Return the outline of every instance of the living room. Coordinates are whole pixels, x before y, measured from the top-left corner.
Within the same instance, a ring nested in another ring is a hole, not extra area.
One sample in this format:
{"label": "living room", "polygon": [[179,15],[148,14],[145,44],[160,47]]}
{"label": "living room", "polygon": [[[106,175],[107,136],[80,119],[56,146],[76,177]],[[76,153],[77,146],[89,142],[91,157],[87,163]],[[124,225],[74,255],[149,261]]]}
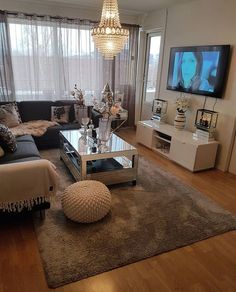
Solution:
{"label": "living room", "polygon": [[[0,0],[0,8],[6,18],[10,43],[8,54],[11,58],[14,78],[7,76],[15,94],[0,94],[1,106],[16,101],[23,124],[33,120],[46,120],[41,126],[42,134],[36,129],[33,136],[16,134],[18,152],[26,143],[31,155],[26,161],[18,163],[2,163],[10,154],[6,151],[0,159],[1,203],[0,208],[6,210],[1,217],[0,244],[0,291],[49,291],[53,288],[60,291],[234,291],[236,287],[236,221],[235,217],[236,183],[236,142],[235,138],[236,100],[235,70],[236,58],[234,47],[236,42],[235,32],[236,22],[235,18],[236,4],[234,0],[202,0],[118,1],[119,10],[122,27],[129,30],[128,46],[113,60],[105,60],[91,42],[90,29],[100,21],[103,1]],[[210,92],[202,94],[181,90],[167,90],[171,48],[197,47],[205,47],[230,45],[227,68],[223,77],[221,98],[217,98]],[[84,141],[98,126],[95,99],[103,96],[121,97],[120,117],[111,122],[112,142],[108,145],[89,145],[89,156]],[[85,212],[86,202],[79,215],[79,204],[85,197],[76,200],[85,190],[75,191],[80,180],[85,183],[95,179],[103,183],[96,185],[86,185],[86,190],[92,189],[96,196],[92,198],[91,204],[97,203],[99,192],[105,194],[102,201],[104,214],[100,220],[92,218],[86,225],[72,216],[94,215],[93,210]],[[213,140],[193,138],[197,131],[197,111],[202,109],[217,112]],[[27,200],[27,209],[32,207],[25,192],[35,190],[44,192],[48,183],[56,188],[47,188],[46,199],[30,197],[35,206],[44,205],[46,212],[18,212]],[[184,129],[176,129],[177,99],[187,101]],[[68,109],[69,122],[63,124],[51,115],[52,107]],[[167,106],[164,116],[154,113],[153,99],[158,99]],[[85,100],[89,121],[83,120],[81,106],[76,113],[81,98]],[[159,40],[157,59],[152,59],[151,42],[155,39]],[[156,61],[151,87],[148,81],[150,59]],[[158,140],[165,141],[156,152],[153,148],[154,135],[161,135]],[[100,159],[107,162],[102,172],[97,171],[101,165],[96,163]],[[73,168],[73,160],[82,162],[79,168]],[[150,147],[145,133],[146,129],[151,135]],[[124,156],[126,166],[120,170],[121,160]],[[14,192],[14,201],[7,198],[9,192]],[[36,40],[35,34],[41,34],[44,38]],[[189,165],[190,157],[194,156],[193,165]],[[35,51],[46,54],[35,57]],[[175,142],[181,142],[178,153]],[[72,204],[67,200],[76,194]],[[114,162],[114,153],[121,157]],[[109,167],[118,167],[114,170],[106,171]],[[2,52],[7,48],[2,41]],[[1,62],[1,80],[4,66]],[[122,113],[129,114],[122,120]],[[55,28],[61,33],[55,35]],[[24,58],[18,58],[23,51]],[[196,149],[195,157],[192,149]]]}

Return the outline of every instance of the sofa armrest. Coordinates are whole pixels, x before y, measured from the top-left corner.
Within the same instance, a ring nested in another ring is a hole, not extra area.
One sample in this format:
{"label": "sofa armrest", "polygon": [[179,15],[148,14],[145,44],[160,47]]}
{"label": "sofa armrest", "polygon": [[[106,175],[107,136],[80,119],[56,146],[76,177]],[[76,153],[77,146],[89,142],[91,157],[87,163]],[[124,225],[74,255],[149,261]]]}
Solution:
{"label": "sofa armrest", "polygon": [[56,172],[56,167],[48,160],[41,159],[38,160],[0,165],[0,209],[8,210],[14,206],[17,211],[21,211],[24,207],[28,207],[30,210],[32,206],[39,198],[49,199],[51,196],[56,194],[58,183],[58,176]]}

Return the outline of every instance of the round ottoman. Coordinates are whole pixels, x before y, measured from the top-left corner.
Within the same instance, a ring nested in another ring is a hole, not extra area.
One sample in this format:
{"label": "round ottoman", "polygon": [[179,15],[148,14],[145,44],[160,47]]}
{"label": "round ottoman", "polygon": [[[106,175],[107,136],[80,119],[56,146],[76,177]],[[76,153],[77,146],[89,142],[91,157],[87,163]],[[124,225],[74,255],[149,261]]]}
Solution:
{"label": "round ottoman", "polygon": [[65,214],[68,218],[74,221],[82,223],[89,223],[97,221],[101,219],[110,211],[111,207],[111,195],[109,189],[102,183],[98,181],[89,180],[85,180],[73,184],[66,188],[62,196],[62,207]]}

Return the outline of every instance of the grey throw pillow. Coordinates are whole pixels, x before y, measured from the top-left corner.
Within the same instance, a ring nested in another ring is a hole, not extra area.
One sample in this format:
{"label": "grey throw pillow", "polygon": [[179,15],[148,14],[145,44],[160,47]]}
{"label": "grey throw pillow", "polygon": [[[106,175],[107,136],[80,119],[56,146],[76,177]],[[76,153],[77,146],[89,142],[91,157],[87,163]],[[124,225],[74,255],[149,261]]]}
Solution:
{"label": "grey throw pillow", "polygon": [[51,109],[51,121],[61,123],[68,123],[69,121],[69,116],[70,106],[52,106]]}
{"label": "grey throw pillow", "polygon": [[22,122],[21,119],[19,112],[18,107],[16,103],[8,103],[10,104],[1,105],[0,108],[0,123],[5,125],[5,126],[10,128],[13,127],[17,126]]}
{"label": "grey throw pillow", "polygon": [[2,124],[0,124],[0,145],[3,149],[4,151],[15,152],[17,148],[16,140],[14,136],[10,130],[9,128]]}

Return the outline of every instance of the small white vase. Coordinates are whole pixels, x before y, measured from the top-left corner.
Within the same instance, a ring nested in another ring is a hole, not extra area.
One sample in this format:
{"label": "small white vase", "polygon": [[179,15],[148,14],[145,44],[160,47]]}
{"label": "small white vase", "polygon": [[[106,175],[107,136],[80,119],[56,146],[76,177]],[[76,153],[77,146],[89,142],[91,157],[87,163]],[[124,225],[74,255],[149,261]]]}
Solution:
{"label": "small white vase", "polygon": [[179,130],[181,130],[185,128],[186,120],[186,118],[185,113],[182,113],[178,112],[175,118],[174,123],[174,127]]}

